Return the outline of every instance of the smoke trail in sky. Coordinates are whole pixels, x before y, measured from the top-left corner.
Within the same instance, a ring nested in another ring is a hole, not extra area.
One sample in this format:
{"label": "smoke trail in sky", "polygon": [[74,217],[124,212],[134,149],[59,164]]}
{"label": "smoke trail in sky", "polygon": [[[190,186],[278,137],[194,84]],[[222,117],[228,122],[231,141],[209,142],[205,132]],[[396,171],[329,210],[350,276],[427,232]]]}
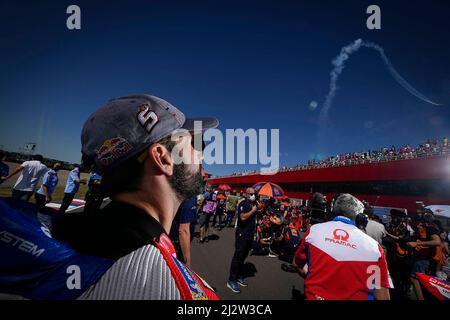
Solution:
{"label": "smoke trail in sky", "polygon": [[369,48],[372,48],[378,51],[382,58],[389,71],[396,81],[406,90],[413,95],[422,100],[433,105],[438,106],[442,105],[432,101],[425,96],[414,88],[402,77],[400,75],[393,66],[385,54],[383,48],[378,45],[374,43],[368,42],[362,42],[362,46]]}
{"label": "smoke trail in sky", "polygon": [[385,64],[388,70],[396,81],[406,90],[413,95],[422,100],[436,106],[441,105],[432,101],[413,87],[397,72],[385,54],[382,47],[374,43],[366,42],[361,39],[357,39],[352,43],[342,48],[340,53],[332,62],[334,67],[330,74],[330,89],[327,95],[319,116],[320,124],[327,120],[326,119],[334,97],[338,88],[337,83],[339,76],[342,72],[345,66],[345,62],[350,58],[350,55],[357,51],[362,47],[365,47],[374,49],[379,53]]}
{"label": "smoke trail in sky", "polygon": [[358,51],[362,46],[376,50],[380,55],[388,70],[396,81],[407,91],[421,100],[436,106],[440,106],[441,105],[432,101],[413,87],[397,72],[385,54],[383,47],[371,42],[366,42],[361,39],[357,39],[352,43],[342,48],[340,53],[332,62],[334,67],[330,74],[330,88],[320,112],[319,117],[319,124],[320,128],[319,133],[319,143],[320,145],[323,139],[324,131],[327,127],[328,113],[331,107],[333,99],[338,88],[337,81],[345,66],[345,62],[350,58],[351,54]]}

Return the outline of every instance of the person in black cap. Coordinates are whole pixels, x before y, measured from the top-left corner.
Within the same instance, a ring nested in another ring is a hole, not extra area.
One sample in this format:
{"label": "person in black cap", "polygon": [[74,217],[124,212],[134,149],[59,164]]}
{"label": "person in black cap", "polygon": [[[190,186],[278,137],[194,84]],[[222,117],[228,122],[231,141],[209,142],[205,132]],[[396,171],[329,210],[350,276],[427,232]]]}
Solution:
{"label": "person in black cap", "polygon": [[327,220],[326,204],[326,200],[323,194],[317,192],[312,195],[310,200],[309,203],[309,207],[310,221],[311,225],[313,225],[319,223],[326,222]]}
{"label": "person in black cap", "polygon": [[[202,192],[204,188],[204,181],[201,172],[202,148],[202,130],[218,127],[218,120],[213,118],[186,119],[183,113],[166,101],[154,96],[144,95],[134,95],[114,99],[92,114],[85,123],[81,136],[83,163],[102,175],[102,190],[112,201],[102,209],[90,214],[71,214],[64,216],[56,228],[55,235],[58,239],[66,241],[76,250],[83,254],[108,258],[116,261],[100,280],[79,298],[85,299],[217,299],[215,293],[204,281],[177,259],[173,246],[168,236],[175,215],[182,201]],[[199,121],[202,127],[198,130],[195,121]]]}

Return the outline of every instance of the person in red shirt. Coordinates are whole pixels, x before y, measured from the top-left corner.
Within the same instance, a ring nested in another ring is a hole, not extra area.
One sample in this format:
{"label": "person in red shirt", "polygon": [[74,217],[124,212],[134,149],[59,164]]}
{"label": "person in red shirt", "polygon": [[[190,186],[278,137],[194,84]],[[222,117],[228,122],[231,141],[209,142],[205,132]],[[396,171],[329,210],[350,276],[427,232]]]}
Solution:
{"label": "person in red shirt", "polygon": [[335,218],[331,221],[311,225],[295,254],[295,265],[298,271],[305,279],[305,295],[307,300],[390,300],[389,292],[390,284],[387,265],[384,253],[380,245],[361,230],[367,222],[363,217],[364,206],[361,201],[349,194],[341,194],[336,200],[333,212]]}

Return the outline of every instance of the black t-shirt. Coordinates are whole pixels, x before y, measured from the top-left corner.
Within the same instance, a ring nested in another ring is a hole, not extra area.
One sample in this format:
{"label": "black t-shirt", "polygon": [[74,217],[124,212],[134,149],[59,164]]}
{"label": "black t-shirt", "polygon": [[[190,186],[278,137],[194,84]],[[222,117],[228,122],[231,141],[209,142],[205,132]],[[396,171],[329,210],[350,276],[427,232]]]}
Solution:
{"label": "black t-shirt", "polygon": [[63,216],[55,227],[54,236],[59,240],[69,243],[71,247],[82,254],[117,259],[130,253],[146,245],[153,243],[153,239],[159,239],[159,236],[165,231],[157,220],[142,210],[129,204],[113,201],[104,208],[91,214],[77,213],[70,214]]}
{"label": "black t-shirt", "polygon": [[237,229],[236,232],[244,237],[248,239],[253,239],[256,226],[256,213],[254,213],[251,217],[244,221],[241,218],[240,214],[242,213],[246,213],[252,210],[253,203],[246,199],[239,204],[238,209],[238,213],[239,217],[237,225]]}
{"label": "black t-shirt", "polygon": [[[436,225],[432,224],[420,224],[419,223],[417,233],[416,231],[417,240],[424,241],[431,241],[433,235],[438,235],[439,237],[439,231]],[[416,249],[416,253],[422,257],[431,258],[435,255],[435,250],[434,246],[433,248],[424,247],[417,250]],[[421,233],[420,230],[425,230],[425,233]]]}

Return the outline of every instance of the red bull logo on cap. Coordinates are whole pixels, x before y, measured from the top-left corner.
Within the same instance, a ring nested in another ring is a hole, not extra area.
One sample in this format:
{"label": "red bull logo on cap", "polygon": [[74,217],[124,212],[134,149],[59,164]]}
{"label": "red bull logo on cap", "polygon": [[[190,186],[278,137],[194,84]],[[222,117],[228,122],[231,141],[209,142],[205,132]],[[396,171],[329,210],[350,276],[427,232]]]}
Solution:
{"label": "red bull logo on cap", "polygon": [[96,153],[100,162],[104,165],[109,165],[126,154],[133,149],[133,146],[124,139],[125,138],[119,137],[109,139],[105,140],[100,148],[96,150]]}

